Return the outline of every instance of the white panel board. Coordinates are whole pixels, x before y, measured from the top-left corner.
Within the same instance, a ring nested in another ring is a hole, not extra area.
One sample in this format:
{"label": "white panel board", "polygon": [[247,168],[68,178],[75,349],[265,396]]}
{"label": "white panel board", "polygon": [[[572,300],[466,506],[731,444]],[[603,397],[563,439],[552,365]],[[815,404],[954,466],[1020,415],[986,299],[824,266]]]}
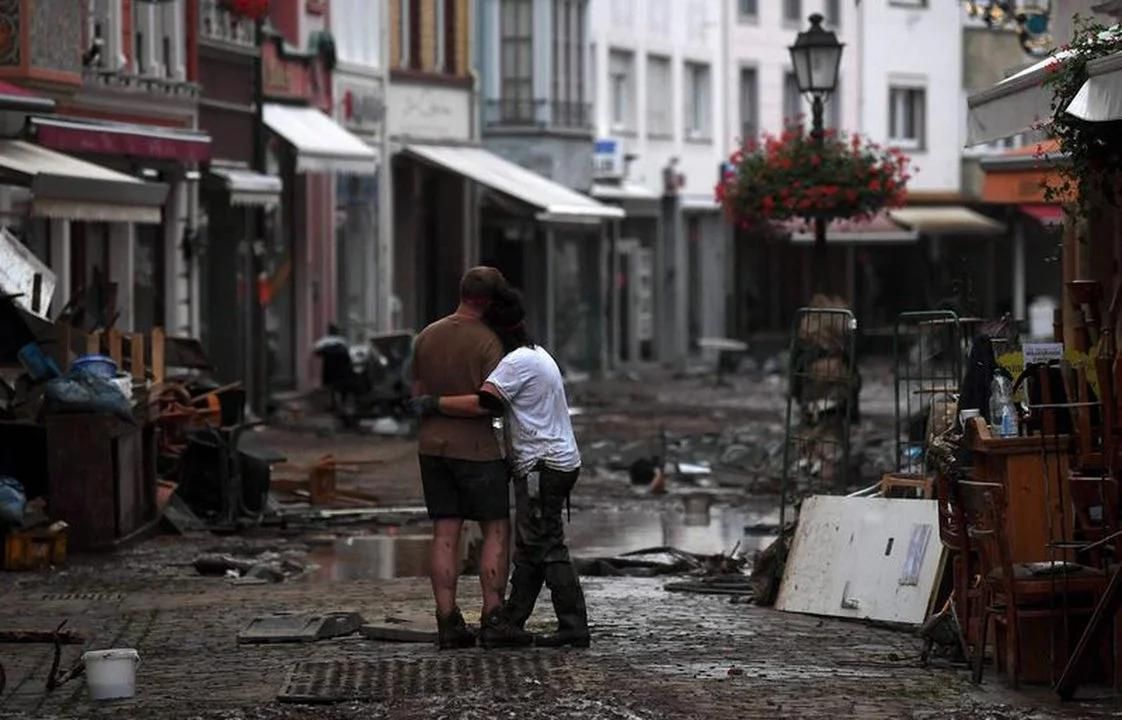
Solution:
{"label": "white panel board", "polygon": [[[26,247],[19,242],[7,229],[3,227],[0,231],[0,295],[17,295],[15,302],[27,310],[45,319],[55,291],[56,275]],[[36,275],[40,275],[40,286],[39,307],[34,309],[32,301]]]}
{"label": "white panel board", "polygon": [[814,496],[807,500],[800,511],[798,527],[787,562],[776,608],[783,611],[911,624],[921,624],[928,615],[944,553],[938,530],[937,502],[930,500]]}

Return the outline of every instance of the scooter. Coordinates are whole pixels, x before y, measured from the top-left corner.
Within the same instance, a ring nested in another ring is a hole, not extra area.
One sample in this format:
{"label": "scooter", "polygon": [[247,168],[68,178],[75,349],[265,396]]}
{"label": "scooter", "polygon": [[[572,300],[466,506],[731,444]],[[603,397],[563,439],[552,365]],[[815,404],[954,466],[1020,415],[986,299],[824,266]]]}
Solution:
{"label": "scooter", "polygon": [[409,416],[408,403],[411,393],[409,378],[409,371],[414,333],[406,331],[373,335],[365,344],[351,344],[332,327],[328,335],[317,341],[313,352],[323,360],[322,383],[331,392],[331,411],[349,427],[354,427],[363,418],[390,417],[397,419]]}

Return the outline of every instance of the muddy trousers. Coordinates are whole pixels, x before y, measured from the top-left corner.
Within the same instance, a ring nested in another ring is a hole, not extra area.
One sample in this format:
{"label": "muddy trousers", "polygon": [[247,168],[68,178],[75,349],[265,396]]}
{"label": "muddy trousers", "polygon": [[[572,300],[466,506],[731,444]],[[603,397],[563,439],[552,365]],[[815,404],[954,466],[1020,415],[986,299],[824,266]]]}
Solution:
{"label": "muddy trousers", "polygon": [[514,480],[516,508],[514,568],[511,580],[511,591],[506,606],[508,620],[522,628],[531,614],[544,583],[550,590],[560,632],[588,635],[586,606],[578,575],[571,561],[564,535],[563,513],[570,493],[578,478],[579,471],[559,472],[540,466],[539,497],[531,497],[528,479],[522,476]]}

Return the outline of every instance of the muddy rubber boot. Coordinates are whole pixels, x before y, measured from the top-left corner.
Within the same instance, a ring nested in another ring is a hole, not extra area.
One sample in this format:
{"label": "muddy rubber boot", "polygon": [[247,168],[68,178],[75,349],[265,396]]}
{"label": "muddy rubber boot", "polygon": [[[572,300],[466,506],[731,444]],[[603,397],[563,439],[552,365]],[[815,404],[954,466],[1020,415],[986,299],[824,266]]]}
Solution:
{"label": "muddy rubber boot", "polygon": [[448,616],[442,617],[437,613],[438,641],[439,648],[443,650],[468,648],[476,646],[476,636],[466,624],[460,609],[456,607]]}
{"label": "muddy rubber boot", "polygon": [[510,594],[504,605],[504,613],[509,622],[522,629],[532,613],[544,582],[544,575],[541,570],[532,566],[516,564],[510,583],[511,589]]}
{"label": "muddy rubber boot", "polygon": [[587,649],[590,645],[590,634],[588,625],[586,604],[577,574],[571,563],[550,563],[546,570],[546,582],[551,591],[554,609],[558,619],[558,631],[551,633],[535,636],[535,645],[542,647],[554,647],[569,646]]}
{"label": "muddy rubber boot", "polygon": [[533,644],[534,636],[511,622],[507,617],[502,608],[497,608],[482,619],[479,640],[481,646],[488,649],[512,647],[525,647]]}

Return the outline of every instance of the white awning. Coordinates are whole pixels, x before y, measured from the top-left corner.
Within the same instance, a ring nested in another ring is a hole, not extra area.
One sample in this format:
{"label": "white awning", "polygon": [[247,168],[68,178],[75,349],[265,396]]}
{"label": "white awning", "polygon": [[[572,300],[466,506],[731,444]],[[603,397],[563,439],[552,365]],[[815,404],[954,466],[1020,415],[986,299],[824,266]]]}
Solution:
{"label": "white awning", "polygon": [[1087,121],[1101,122],[1122,120],[1122,53],[1118,53],[1092,61],[1087,64],[1088,79],[1066,109],[1068,113]]}
{"label": "white awning", "polygon": [[220,182],[229,195],[231,205],[240,206],[271,207],[278,204],[283,186],[281,180],[275,176],[262,174],[248,169],[228,167],[212,167],[210,173]]}
{"label": "white awning", "polygon": [[591,190],[591,195],[595,198],[603,200],[620,201],[646,201],[651,202],[660,200],[661,196],[656,192],[638,184],[628,183],[611,184],[607,183],[594,183]]}
{"label": "white awning", "polygon": [[167,194],[167,185],[142,181],[127,175],[23,141],[15,140],[0,140],[0,181],[29,188],[32,194],[32,213],[39,216],[74,220],[128,222],[159,224],[162,220],[162,210]]}
{"label": "white awning", "polygon": [[292,106],[267,103],[263,107],[264,122],[274,132],[294,147],[297,153],[297,172],[322,172],[361,175],[371,175],[375,174],[378,158],[376,151],[322,112],[314,108],[303,106]]}
{"label": "white awning", "polygon": [[994,235],[1003,235],[1006,229],[1003,224],[968,208],[960,206],[932,206],[928,207],[907,207],[889,211],[889,217],[895,222],[917,232],[932,235],[973,236]]}
{"label": "white awning", "polygon": [[1036,123],[1047,119],[1051,114],[1052,91],[1043,85],[1052,66],[1063,61],[1072,55],[1073,51],[1061,51],[1005,79],[988,89],[969,96],[968,101],[968,146],[995,141],[1027,131]]}
{"label": "white awning", "polygon": [[479,147],[432,145],[410,145],[405,147],[406,152],[420,159],[442,167],[516,199],[539,210],[538,219],[547,222],[584,222],[623,217],[624,213],[620,208],[608,206],[535,173]]}

